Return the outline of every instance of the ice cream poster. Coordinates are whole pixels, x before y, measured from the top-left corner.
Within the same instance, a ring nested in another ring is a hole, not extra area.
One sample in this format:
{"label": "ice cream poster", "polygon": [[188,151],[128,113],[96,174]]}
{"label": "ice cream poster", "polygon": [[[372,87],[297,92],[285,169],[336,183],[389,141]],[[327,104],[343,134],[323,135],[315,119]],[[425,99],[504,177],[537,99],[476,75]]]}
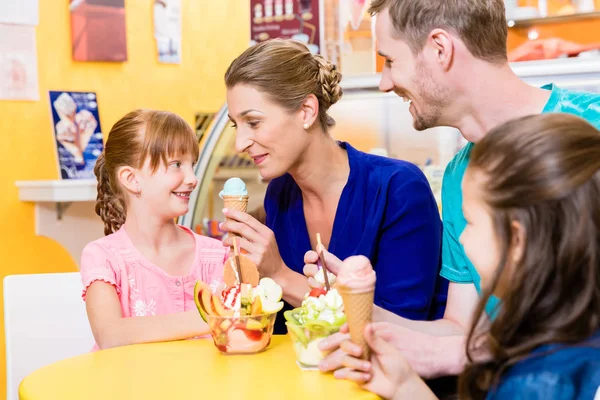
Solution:
{"label": "ice cream poster", "polygon": [[305,43],[312,53],[321,53],[322,33],[322,0],[251,0],[251,44],[260,42],[275,38],[292,39]]}
{"label": "ice cream poster", "polygon": [[52,118],[59,168],[62,179],[95,179],[93,171],[96,161],[103,149],[103,137],[100,124],[96,94],[92,92],[75,92],[49,91]]}

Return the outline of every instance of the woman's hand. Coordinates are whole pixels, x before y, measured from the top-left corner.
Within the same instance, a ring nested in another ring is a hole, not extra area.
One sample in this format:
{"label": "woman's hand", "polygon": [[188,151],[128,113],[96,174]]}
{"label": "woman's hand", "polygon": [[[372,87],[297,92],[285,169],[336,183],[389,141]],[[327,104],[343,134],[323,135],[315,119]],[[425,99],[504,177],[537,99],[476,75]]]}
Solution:
{"label": "woman's hand", "polygon": [[371,357],[369,362],[359,358],[362,353],[362,349],[349,341],[343,342],[341,346],[346,354],[342,361],[344,368],[335,371],[334,376],[339,379],[347,379],[357,383],[367,390],[387,399],[393,399],[403,385],[411,384],[413,380],[421,381],[419,377],[412,369],[397,347],[387,342],[377,331],[377,325],[369,324],[365,329],[365,338],[371,350]]}
{"label": "woman's hand", "polygon": [[[232,232],[238,234],[241,238],[236,238],[239,248],[245,250],[246,254],[257,266],[261,277],[269,277],[275,280],[287,268],[284,263],[280,255],[273,231],[248,214],[235,210],[223,209],[225,216],[232,219],[221,224],[221,229],[228,232]],[[233,236],[229,235],[223,242],[225,246],[233,247]]]}
{"label": "woman's hand", "polygon": [[[324,286],[324,278],[322,274],[318,275],[316,274],[321,271],[317,265],[317,263],[319,256],[316,252],[311,250],[306,253],[304,257],[305,265],[303,271],[304,275],[308,278],[308,282],[311,288],[319,288]],[[329,283],[332,285],[335,283],[336,277],[342,265],[342,261],[332,254],[323,248],[318,246],[317,249],[319,251],[323,250],[323,254],[325,261],[326,268],[327,266]]]}

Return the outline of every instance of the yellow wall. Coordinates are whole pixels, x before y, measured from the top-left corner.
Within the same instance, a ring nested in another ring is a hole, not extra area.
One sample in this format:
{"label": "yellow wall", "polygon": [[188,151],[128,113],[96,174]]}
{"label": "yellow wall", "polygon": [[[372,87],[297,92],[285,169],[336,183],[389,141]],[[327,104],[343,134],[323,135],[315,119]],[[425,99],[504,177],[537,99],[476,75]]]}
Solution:
{"label": "yellow wall", "polygon": [[[215,111],[224,103],[224,88],[222,76],[230,61],[247,46],[249,38],[249,9],[244,0],[182,0],[183,18],[182,24],[183,52],[181,65],[162,65],[157,63],[152,21],[152,0],[126,0],[128,61],[124,63],[73,62],[71,57],[70,18],[67,5],[69,0],[55,1],[39,1],[40,21],[36,34],[41,101],[35,102],[0,101],[0,133],[2,140],[0,147],[0,227],[0,276],[19,273],[63,272],[76,270],[76,263],[59,244],[47,238],[34,236],[34,205],[20,202],[14,182],[18,180],[58,179],[58,175],[50,119],[48,90],[96,91],[98,95],[101,125],[106,134],[116,120],[130,110],[140,107],[170,110],[181,115],[193,124],[195,111]],[[5,397],[5,353],[2,299],[0,295],[0,399]]]}

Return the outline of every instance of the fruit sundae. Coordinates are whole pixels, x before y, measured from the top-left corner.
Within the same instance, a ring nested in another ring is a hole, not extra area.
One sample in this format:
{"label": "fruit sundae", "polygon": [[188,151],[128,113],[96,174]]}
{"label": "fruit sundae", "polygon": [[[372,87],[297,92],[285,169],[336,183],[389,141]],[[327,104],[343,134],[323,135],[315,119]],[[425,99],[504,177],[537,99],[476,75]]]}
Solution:
{"label": "fruit sundae", "polygon": [[318,349],[318,344],[328,336],[337,332],[346,321],[342,298],[336,289],[325,290],[324,288],[316,288],[306,295],[300,307],[285,312],[286,325],[293,342],[299,366],[306,368],[315,368],[327,354]]}
{"label": "fruit sundae", "polygon": [[281,287],[270,278],[262,278],[256,286],[248,283],[241,283],[230,286],[220,286],[215,292],[207,285],[200,281],[195,284],[195,301],[201,316],[209,325],[214,343],[221,353],[228,354],[241,354],[256,353],[263,350],[269,345],[277,312],[283,308]]}

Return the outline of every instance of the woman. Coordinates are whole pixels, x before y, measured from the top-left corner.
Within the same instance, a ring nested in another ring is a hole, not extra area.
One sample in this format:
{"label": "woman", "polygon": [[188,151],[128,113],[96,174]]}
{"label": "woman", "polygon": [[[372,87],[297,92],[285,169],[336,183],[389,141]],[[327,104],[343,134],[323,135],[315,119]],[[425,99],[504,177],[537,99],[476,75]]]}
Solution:
{"label": "woman", "polygon": [[[225,209],[225,214],[234,220],[223,223],[222,230],[238,233],[242,237],[240,245],[258,265],[261,275],[270,277],[282,286],[287,307],[299,305],[310,288],[303,273],[305,253],[317,247],[316,234],[320,233],[325,250],[341,259],[358,254],[365,255],[371,260],[378,275],[375,300],[377,306],[407,318],[424,320],[442,315],[448,283],[438,277],[441,236],[441,224],[436,203],[424,174],[414,165],[407,162],[370,155],[356,150],[347,143],[336,142],[328,132],[335,123],[326,111],[342,97],[341,75],[334,66],[318,55],[312,55],[304,45],[293,41],[271,40],[253,46],[233,61],[225,75],[229,116],[236,130],[236,150],[252,157],[262,177],[271,181],[265,197],[266,226],[247,214]],[[281,318],[275,332],[285,332]],[[225,239],[225,245],[232,245],[231,239]]]}

